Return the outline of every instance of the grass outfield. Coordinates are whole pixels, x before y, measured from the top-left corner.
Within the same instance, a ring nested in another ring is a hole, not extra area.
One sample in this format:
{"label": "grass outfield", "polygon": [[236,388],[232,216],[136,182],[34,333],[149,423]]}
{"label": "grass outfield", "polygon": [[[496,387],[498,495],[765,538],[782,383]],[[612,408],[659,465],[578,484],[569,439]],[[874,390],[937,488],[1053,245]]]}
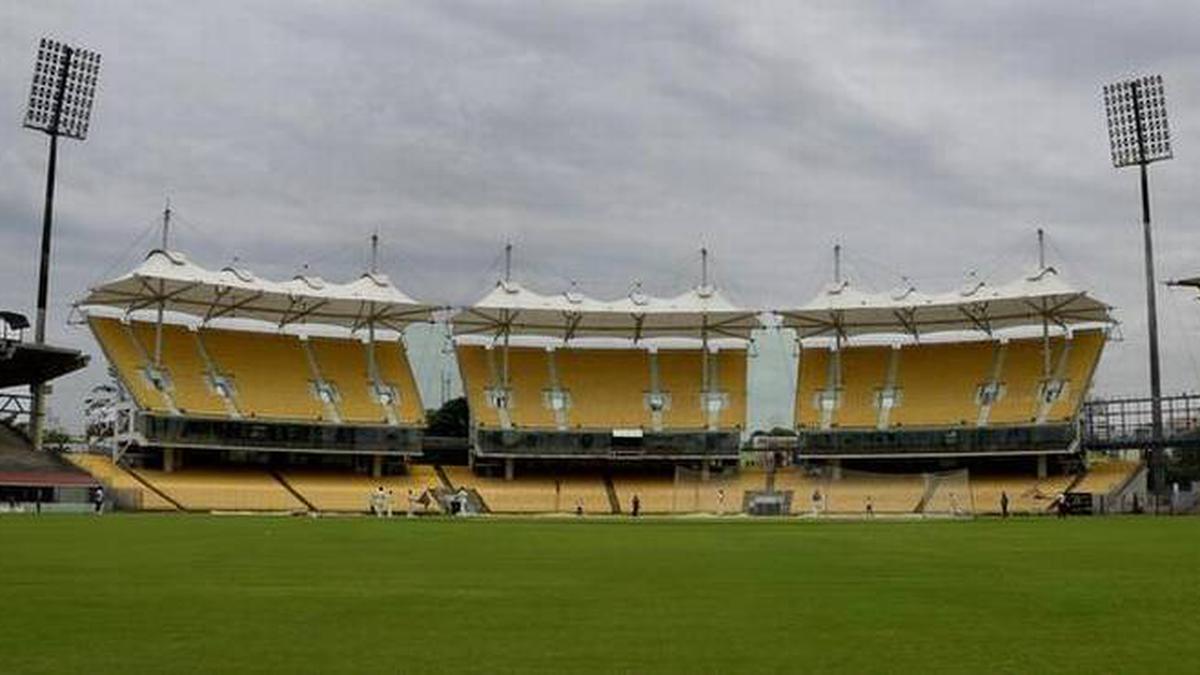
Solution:
{"label": "grass outfield", "polygon": [[495,520],[475,521],[123,515],[119,516],[0,516],[0,671],[15,673],[201,672],[664,671],[1114,672],[1188,670],[1200,662],[1195,615],[1200,602],[1200,518],[1025,519],[960,522],[876,522]]}

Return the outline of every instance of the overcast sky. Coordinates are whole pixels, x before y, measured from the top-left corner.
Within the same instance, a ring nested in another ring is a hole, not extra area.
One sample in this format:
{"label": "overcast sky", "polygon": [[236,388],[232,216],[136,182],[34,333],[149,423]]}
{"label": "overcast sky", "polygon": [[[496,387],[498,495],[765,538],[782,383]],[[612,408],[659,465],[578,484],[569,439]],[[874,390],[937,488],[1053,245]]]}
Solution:
{"label": "overcast sky", "polygon": [[[614,297],[639,278],[655,291],[679,290],[696,281],[701,243],[712,248],[717,282],[743,304],[774,308],[803,303],[831,276],[830,247],[844,243],[849,274],[862,286],[883,291],[907,276],[926,292],[955,288],[969,270],[1003,282],[1035,262],[1035,228],[1048,229],[1051,264],[1117,308],[1123,341],[1110,344],[1097,378],[1097,394],[1137,394],[1146,390],[1144,295],[1136,172],[1111,168],[1099,91],[1105,82],[1135,74],[1163,73],[1178,159],[1151,167],[1160,279],[1200,273],[1200,231],[1189,215],[1200,208],[1200,2],[1005,2],[773,3],[741,2],[196,2],[7,0],[0,5],[0,112],[0,224],[0,307],[34,313],[46,137],[20,128],[37,39],[50,35],[103,53],[101,82],[88,141],[61,144],[49,337],[102,358],[86,330],[67,325],[69,304],[89,285],[135,265],[156,239],[153,225],[168,195],[178,215],[174,246],[208,267],[238,260],[263,276],[287,278],[303,269],[343,281],[363,270],[371,230],[384,239],[384,271],[419,299],[468,303],[494,282],[503,241],[515,241],[517,276],[551,292],[576,279],[584,291]],[[1200,390],[1200,307],[1187,292],[1161,291],[1165,390]],[[86,389],[104,376],[95,366],[58,383],[52,411],[69,423]],[[753,367],[784,368],[773,356]]]}

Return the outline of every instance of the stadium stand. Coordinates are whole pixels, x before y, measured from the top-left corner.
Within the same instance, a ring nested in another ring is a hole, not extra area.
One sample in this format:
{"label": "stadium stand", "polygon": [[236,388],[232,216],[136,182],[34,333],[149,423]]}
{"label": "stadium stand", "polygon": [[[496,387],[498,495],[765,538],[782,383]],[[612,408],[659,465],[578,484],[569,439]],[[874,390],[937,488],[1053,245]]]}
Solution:
{"label": "stadium stand", "polygon": [[695,471],[680,470],[682,474],[691,478],[678,484],[677,510],[681,512],[692,512],[716,514],[727,514],[742,512],[744,495],[750,491],[764,491],[767,487],[767,473],[761,469],[744,467],[739,470],[720,473],[711,473],[707,481],[695,478]]}
{"label": "stadium stand", "polygon": [[[426,491],[442,487],[432,467],[415,465],[406,474],[374,477],[342,471],[299,469],[281,471],[280,475],[283,481],[320,512],[364,513],[370,510],[369,498],[371,493],[380,486],[391,491],[393,498],[393,508],[396,513],[406,513],[410,491],[414,498],[420,498]],[[436,501],[427,499],[429,510],[437,511]],[[419,509],[426,510],[424,504]]]}
{"label": "stadium stand", "polygon": [[1086,473],[1077,484],[1071,486],[1071,492],[1090,493],[1100,495],[1107,495],[1127,482],[1141,467],[1140,462],[1117,460],[1090,462]]}
{"label": "stadium stand", "polygon": [[900,349],[897,387],[900,394],[889,418],[896,427],[916,427],[928,425],[973,425],[980,417],[979,389],[990,379],[996,344],[989,341],[913,346],[906,346]]}
{"label": "stadium stand", "polygon": [[[397,340],[380,340],[373,345],[379,376],[385,386],[389,387],[395,392],[397,400],[394,404],[398,412],[398,423],[406,425],[419,425],[424,423],[424,408],[408,358],[406,350],[402,342]],[[366,345],[369,350],[372,345]]]}
{"label": "stadium stand", "polygon": [[374,382],[369,372],[365,346],[360,341],[315,337],[308,340],[314,358],[320,368],[322,376],[335,385],[337,394],[337,405],[343,422],[386,423],[388,419],[385,406],[374,394]]}
{"label": "stadium stand", "polygon": [[92,489],[97,483],[89,474],[65,459],[57,451],[36,451],[24,431],[13,426],[6,420],[0,419],[0,509],[8,509],[23,504],[29,504],[31,509],[38,509],[51,504],[62,506],[71,503],[87,507]]}
{"label": "stadium stand", "polygon": [[493,377],[493,370],[489,355],[485,347],[459,344],[456,348],[457,361],[474,426],[481,428],[498,428],[503,424],[498,409],[488,397],[488,392],[497,386],[497,379]]}
{"label": "stadium stand", "polygon": [[[702,357],[699,350],[660,350],[652,357],[643,349],[604,349],[511,347],[508,355],[509,383],[508,415],[514,428],[556,430],[557,423],[551,404],[551,371],[558,375],[558,388],[566,393],[566,426],[577,429],[651,428],[653,421],[647,399],[652,389],[652,362],[656,362],[659,392],[669,400],[663,411],[663,430],[702,430],[709,426],[702,403]],[[459,344],[456,351],[472,411],[480,427],[496,427],[503,424],[488,390],[500,388],[501,349]],[[718,417],[718,428],[741,428],[745,422],[746,350],[724,350],[713,355],[711,368],[719,388],[728,401]]]}
{"label": "stadium stand", "polygon": [[979,513],[1000,513],[1001,509],[1000,502],[1002,493],[1008,494],[1009,502],[1009,512],[1016,514],[1038,514],[1047,512],[1051,507],[1055,498],[1066,491],[1076,478],[1070,475],[1053,476],[1041,479],[1034,476],[1001,474],[976,474],[971,476],[971,495],[973,509]]}
{"label": "stadium stand", "polygon": [[454,488],[462,487],[476,490],[492,513],[573,513],[577,504],[581,504],[586,514],[605,514],[613,512],[603,480],[600,476],[574,473],[551,475],[523,475],[510,480],[475,475],[466,467],[444,467]]}
{"label": "stadium stand", "polygon": [[892,475],[844,471],[840,479],[826,481],[824,485],[825,510],[830,513],[864,513],[869,501],[876,513],[892,513],[897,514],[914,513],[926,492],[927,482],[921,475],[908,474]]}
{"label": "stadium stand", "polygon": [[[1069,340],[1057,335],[1050,340],[1053,367],[1051,380],[1059,384],[1061,394],[1054,397],[1044,416],[1039,414],[1044,389],[1042,340],[1038,339],[1014,339],[1006,342],[984,341],[904,345],[899,350],[889,424],[879,425],[879,408],[885,393],[892,348],[873,346],[844,346],[840,354],[821,348],[804,349],[799,367],[797,394],[797,427],[805,428],[821,427],[821,402],[828,399],[827,391],[837,393],[829,426],[849,429],[1024,425],[1070,421],[1078,413],[1100,355],[1104,340],[1102,330],[1079,330]],[[981,393],[996,375],[999,394],[994,403]],[[989,416],[980,415],[983,406],[991,407]]]}
{"label": "stadium stand", "polygon": [[667,514],[676,512],[681,510],[675,485],[675,478],[671,475],[649,474],[627,474],[612,477],[612,481],[622,512],[627,513],[631,510],[632,499],[635,495],[639,498],[641,511],[650,514]]}
{"label": "stadium stand", "polygon": [[223,467],[218,469],[194,468],[170,472],[141,468],[128,470],[187,510],[206,511],[307,511],[306,505],[294,496],[277,480],[266,471],[253,468]]}
{"label": "stadium stand", "polygon": [[[198,349],[196,334],[179,325],[164,324],[162,332],[162,359],[170,386],[171,397],[180,414],[208,416],[226,416],[229,410],[225,401],[209,383],[208,369]],[[152,353],[152,346],[155,341],[155,325],[144,322],[131,322],[129,335],[138,342],[138,354]]]}
{"label": "stadium stand", "polygon": [[156,511],[167,511],[176,510],[176,506],[145,485],[123,468],[113,463],[110,457],[98,454],[80,453],[72,453],[65,456],[74,464],[91,475],[109,490],[119,494],[124,493],[130,495],[130,505],[139,510]]}
{"label": "stadium stand", "polygon": [[156,387],[148,373],[149,361],[132,336],[132,329],[118,320],[93,316],[89,318],[89,325],[108,361],[115,369],[124,385],[142,409],[162,413],[170,413],[173,409],[163,391]]}
{"label": "stadium stand", "polygon": [[797,390],[795,405],[795,420],[797,428],[817,428],[826,427],[831,424],[834,407],[829,393],[830,371],[833,353],[829,349],[817,348],[806,348],[801,350],[798,361]]}
{"label": "stadium stand", "polygon": [[[652,421],[644,398],[651,388],[649,361],[645,349],[607,350],[559,349],[554,352],[556,365],[561,379],[561,385],[570,395],[569,419],[571,426],[578,428],[649,428]],[[667,419],[671,419],[673,410],[666,413]],[[698,396],[694,407],[699,411]]]}
{"label": "stadium stand", "polygon": [[323,406],[317,394],[299,341],[295,336],[217,329],[204,329],[198,336],[217,369],[231,381],[239,409],[246,418],[293,419],[319,421],[325,418]]}

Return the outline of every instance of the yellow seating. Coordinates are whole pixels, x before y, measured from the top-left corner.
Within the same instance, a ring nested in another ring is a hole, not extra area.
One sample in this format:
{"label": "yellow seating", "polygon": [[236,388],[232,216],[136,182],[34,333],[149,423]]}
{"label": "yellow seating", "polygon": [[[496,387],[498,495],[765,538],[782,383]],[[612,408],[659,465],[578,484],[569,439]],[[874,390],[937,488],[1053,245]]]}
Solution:
{"label": "yellow seating", "polygon": [[926,482],[923,476],[911,474],[895,475],[846,472],[842,478],[825,481],[822,489],[826,511],[832,513],[864,513],[869,499],[875,513],[913,513],[926,492]]}
{"label": "yellow seating", "polygon": [[98,317],[89,317],[89,325],[108,361],[115,369],[122,382],[141,408],[157,412],[169,412],[170,408],[162,393],[145,377],[144,369],[147,365],[142,353],[131,340],[125,328],[118,320]]}
{"label": "yellow seating", "polygon": [[1004,475],[972,474],[970,478],[970,487],[972,498],[972,509],[977,513],[1001,513],[1000,501],[1002,493],[1008,494],[1009,502],[1009,512],[1016,514],[1034,514],[1046,512],[1051,506],[1056,496],[1065,491],[1071,484],[1073,476],[1052,476],[1042,479],[1028,475]]}
{"label": "yellow seating", "polygon": [[1105,342],[1104,332],[1100,330],[1075,331],[1071,342],[1072,346],[1068,356],[1067,368],[1064,376],[1067,382],[1067,394],[1058,400],[1050,408],[1048,420],[1068,421],[1074,418],[1080,410],[1091,384],[1095,370],[1098,365]]}
{"label": "yellow seating", "polygon": [[[161,361],[171,384],[171,395],[180,413],[190,415],[226,416],[228,412],[224,400],[214,392],[206,377],[206,365],[199,351],[194,335],[184,326],[164,324],[162,331],[162,346]],[[131,322],[131,326],[135,335],[148,354],[153,355],[156,329],[155,324],[146,322]]]}
{"label": "yellow seating", "polygon": [[174,506],[154,492],[148,489],[123,469],[112,462],[111,457],[94,454],[70,453],[65,456],[77,466],[91,475],[103,484],[106,489],[116,492],[130,492],[138,494],[138,501],[142,510],[158,511],[163,510],[175,510]]}
{"label": "yellow seating", "polygon": [[189,510],[272,511],[295,511],[306,510],[305,506],[268,473],[257,469],[226,468],[220,469],[204,469],[196,468],[172,472],[144,469],[135,469],[138,475]]}
{"label": "yellow seating", "polygon": [[476,476],[467,467],[444,467],[454,487],[472,488],[477,491],[493,513],[574,513],[577,504],[582,504],[585,514],[611,514],[611,507],[603,480],[598,474],[593,476],[571,474],[560,476],[534,475],[520,475],[510,481],[502,478]]}
{"label": "yellow seating", "polygon": [[[168,397],[150,382],[145,373],[156,339],[155,323],[131,322],[128,328],[115,319],[91,317],[88,322],[106,355],[141,408],[160,413],[172,412],[171,401],[179,413],[191,416],[229,416],[227,403],[212,387],[205,351],[211,360],[211,367],[233,385],[235,406],[247,418],[316,421],[327,418],[325,406],[317,396],[314,374],[303,344],[296,336],[202,327],[197,334],[180,325],[163,324],[162,370],[169,380]],[[308,344],[321,376],[336,386],[339,396],[337,407],[343,422],[380,424],[389,420],[386,411],[373,395],[367,371],[366,346],[357,339],[312,337]],[[425,422],[421,399],[403,347],[397,340],[376,342],[376,356],[380,379],[398,393],[397,418],[401,424],[417,425]]]}
{"label": "yellow seating", "polygon": [[719,423],[720,428],[745,428],[747,417],[747,397],[748,355],[745,349],[722,349],[714,355],[717,365],[717,387],[728,395],[727,407],[722,410]]}
{"label": "yellow seating", "polygon": [[766,489],[766,473],[758,469],[744,469],[728,475],[712,473],[707,480],[702,480],[698,472],[689,472],[678,479],[672,475],[613,475],[613,485],[623,513],[631,511],[632,497],[638,495],[641,511],[645,513],[714,513],[734,514],[741,513],[744,493],[748,491],[760,491]]}
{"label": "yellow seating", "polygon": [[685,512],[733,514],[741,512],[742,508],[744,493],[748,491],[761,491],[766,489],[766,472],[757,468],[743,468],[736,472],[724,475],[712,473],[707,481],[690,480],[676,487],[682,490],[677,500],[677,506]]}
{"label": "yellow seating", "polygon": [[834,426],[842,428],[876,428],[878,412],[876,405],[876,392],[886,384],[887,372],[892,349],[888,347],[871,346],[847,349],[843,349],[840,356],[842,376],[840,401],[834,416]]}
{"label": "yellow seating", "polygon": [[424,411],[418,388],[403,345],[398,341],[377,341],[375,345],[375,358],[380,378],[395,389],[399,396],[398,415],[400,423],[408,425],[419,425],[424,423]]}
{"label": "yellow seating", "polygon": [[572,428],[641,428],[650,426],[650,414],[645,404],[645,393],[650,390],[650,368],[647,354],[644,350],[560,349],[554,352],[561,385],[570,393],[569,423]]}
{"label": "yellow seating", "polygon": [[[557,429],[554,413],[546,404],[544,394],[552,385],[549,359],[553,358],[559,386],[569,394],[570,404],[564,416],[568,429],[650,428],[652,417],[644,398],[651,389],[650,356],[642,349],[607,349],[555,348],[552,357],[542,348],[509,347],[510,421],[515,428]],[[670,395],[670,407],[662,412],[664,430],[699,430],[707,427],[707,417],[701,407],[702,357],[699,350],[662,350],[657,353],[660,391]],[[485,347],[459,344],[456,350],[469,404],[476,426],[495,428],[502,423],[498,411],[488,402],[487,389],[499,385],[503,357],[499,346],[490,357]],[[717,389],[727,394],[728,401],[719,418],[720,429],[741,428],[746,422],[746,351],[733,348],[712,356]]]}
{"label": "yellow seating", "polygon": [[660,350],[656,356],[658,366],[660,390],[670,394],[671,403],[670,408],[663,413],[664,428],[683,430],[697,430],[706,428],[708,422],[706,413],[701,406],[701,392],[703,384],[702,355],[699,350]]}
{"label": "yellow seating", "polygon": [[[413,472],[403,475],[390,475],[377,478],[355,473],[324,470],[308,470],[298,469],[280,472],[285,481],[319,511],[359,513],[370,511],[370,494],[380,486],[391,491],[393,514],[405,514],[409,507],[409,497],[419,498],[427,489],[441,487],[435,475],[431,482],[427,473],[423,471]],[[423,504],[414,507],[419,512],[439,510],[436,501],[429,500],[428,510]]]}
{"label": "yellow seating", "polygon": [[672,513],[677,511],[676,505],[677,499],[674,477],[669,475],[649,475],[645,476],[613,476],[613,483],[622,513],[629,514],[632,509],[632,500],[635,494],[640,501],[640,511],[647,514],[660,513]]}
{"label": "yellow seating", "polygon": [[322,377],[336,386],[339,396],[338,409],[343,422],[354,422],[379,424],[387,421],[387,416],[382,406],[373,394],[366,353],[366,345],[357,340],[312,337],[308,341],[313,357],[317,363]]}
{"label": "yellow seating", "polygon": [[798,428],[820,428],[822,416],[819,404],[820,397],[829,385],[828,376],[831,353],[828,349],[817,347],[802,349],[797,367],[797,392],[795,404],[795,423]]}
{"label": "yellow seating", "polygon": [[[898,355],[895,386],[900,396],[888,416],[888,427],[974,426],[981,417],[980,387],[991,381],[998,350],[1004,350],[998,380],[1003,394],[992,404],[985,422],[990,425],[1036,424],[1041,407],[1040,394],[1044,379],[1043,346],[1041,338],[1010,339],[1005,345],[992,341],[929,343],[903,346]],[[841,349],[841,396],[831,421],[835,428],[872,428],[879,419],[877,395],[886,382],[891,350],[886,347],[852,346]],[[1067,393],[1051,404],[1044,422],[1069,422],[1078,412],[1091,382],[1106,337],[1101,330],[1085,330],[1074,333],[1063,369],[1058,367],[1068,341],[1063,335],[1050,338],[1052,375],[1064,379]],[[802,350],[796,392],[796,425],[800,428],[815,428],[821,424],[820,395],[832,384],[829,370],[834,354],[820,347]]]}
{"label": "yellow seating", "polygon": [[[1006,347],[1001,379],[1003,386],[1003,396],[993,405],[990,421],[995,424],[1030,424],[1036,422],[1040,402],[1039,391],[1044,369],[1042,340],[1038,339],[1010,340]],[[1052,367],[1061,350],[1061,338],[1052,338],[1050,345]]]}
{"label": "yellow seating", "polygon": [[821,489],[823,494],[823,482],[821,478],[807,475],[803,470],[793,467],[778,469],[774,477],[774,486],[776,491],[783,492],[791,490],[793,494],[790,509],[791,514],[803,514],[812,512],[812,495],[814,490]]}
{"label": "yellow seating", "polygon": [[[511,395],[509,411],[513,425],[518,428],[545,429],[555,429],[555,419],[553,411],[545,404],[542,393],[551,386],[546,350],[537,348],[511,348],[509,354],[510,391]],[[500,354],[496,353],[497,364],[500,364]]]}
{"label": "yellow seating", "polygon": [[1073,492],[1090,493],[1102,495],[1106,495],[1119,487],[1133,475],[1141,467],[1138,462],[1129,461],[1107,460],[1108,461],[1092,462],[1088,467],[1087,472],[1077,485],[1073,486]]}
{"label": "yellow seating", "polygon": [[309,367],[298,338],[294,336],[219,329],[202,329],[199,335],[217,369],[233,382],[239,409],[244,416],[277,419],[321,420],[324,416],[324,408],[314,391]]}
{"label": "yellow seating", "polygon": [[900,394],[899,405],[892,410],[890,416],[891,426],[905,427],[975,425],[979,417],[980,409],[978,398],[979,387],[989,381],[997,343],[989,341],[927,344],[902,347],[899,357],[897,376],[897,384]]}
{"label": "yellow seating", "polygon": [[500,426],[501,422],[497,409],[490,405],[487,396],[487,389],[493,385],[487,350],[481,346],[458,344],[456,348],[456,355],[473,424],[483,428],[495,428]]}

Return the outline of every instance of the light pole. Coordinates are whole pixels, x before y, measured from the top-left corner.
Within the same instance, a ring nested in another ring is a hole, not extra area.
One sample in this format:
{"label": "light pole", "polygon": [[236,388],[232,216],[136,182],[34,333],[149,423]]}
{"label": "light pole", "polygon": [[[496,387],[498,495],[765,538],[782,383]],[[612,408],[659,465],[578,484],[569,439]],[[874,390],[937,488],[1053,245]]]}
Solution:
{"label": "light pole", "polygon": [[[35,333],[36,344],[44,344],[45,336],[57,150],[57,141],[60,136],[82,140],[86,139],[100,66],[100,57],[98,53],[67,45],[44,37],[39,44],[28,104],[23,127],[44,132],[49,136],[49,154],[43,218]],[[41,449],[45,412],[45,383],[35,383],[32,388],[31,434],[36,449]]]}
{"label": "light pole", "polygon": [[1157,309],[1148,181],[1148,164],[1173,157],[1165,105],[1165,97],[1161,74],[1135,78],[1106,85],[1103,90],[1113,166],[1119,168],[1136,165],[1140,168],[1140,177],[1147,305],[1152,426],[1152,445],[1149,456],[1152,490],[1159,493],[1165,490],[1160,363],[1157,324]]}

